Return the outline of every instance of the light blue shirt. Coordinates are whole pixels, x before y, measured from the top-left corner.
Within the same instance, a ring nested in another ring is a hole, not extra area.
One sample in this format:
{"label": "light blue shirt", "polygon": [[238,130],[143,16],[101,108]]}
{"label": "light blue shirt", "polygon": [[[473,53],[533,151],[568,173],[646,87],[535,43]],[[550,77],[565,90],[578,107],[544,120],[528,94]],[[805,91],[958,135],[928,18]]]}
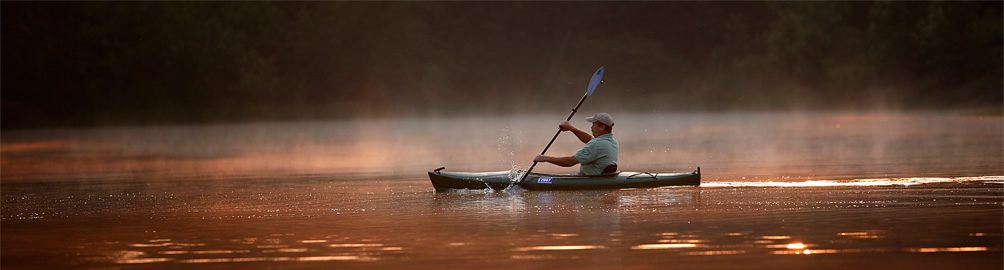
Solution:
{"label": "light blue shirt", "polygon": [[575,153],[573,157],[580,163],[580,168],[579,173],[583,175],[599,175],[606,167],[617,163],[618,155],[618,143],[612,134],[605,134],[600,136],[592,138],[584,147]]}

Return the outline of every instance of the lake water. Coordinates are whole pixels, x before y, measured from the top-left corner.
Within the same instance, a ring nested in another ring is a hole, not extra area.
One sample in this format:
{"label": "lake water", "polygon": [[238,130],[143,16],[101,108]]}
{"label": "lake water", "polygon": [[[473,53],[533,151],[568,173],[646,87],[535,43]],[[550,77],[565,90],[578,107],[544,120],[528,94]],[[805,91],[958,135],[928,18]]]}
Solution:
{"label": "lake water", "polygon": [[[613,114],[617,122],[614,132],[620,143],[620,168],[625,171],[686,172],[702,167],[702,186],[598,191],[543,192],[519,190],[434,192],[425,172],[444,165],[448,171],[495,171],[525,168],[553,134],[562,115],[398,119],[90,129],[4,131],[0,159],[2,203],[0,268],[35,268],[339,268],[453,268],[534,269],[577,268],[844,269],[1002,269],[1004,260],[1004,119],[999,115],[978,115],[946,111],[897,112]],[[582,145],[572,136],[563,133],[547,153],[568,156]],[[572,174],[577,169],[541,164],[534,171]],[[585,128],[585,111],[572,123]]]}

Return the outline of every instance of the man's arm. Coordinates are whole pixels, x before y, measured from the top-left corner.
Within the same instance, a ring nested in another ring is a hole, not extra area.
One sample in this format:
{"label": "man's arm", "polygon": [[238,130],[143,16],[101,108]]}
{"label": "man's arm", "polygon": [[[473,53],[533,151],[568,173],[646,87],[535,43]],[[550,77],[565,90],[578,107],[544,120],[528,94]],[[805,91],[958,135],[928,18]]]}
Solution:
{"label": "man's arm", "polygon": [[567,121],[564,121],[559,124],[559,128],[563,131],[572,131],[579,140],[584,143],[588,143],[593,137],[589,133],[577,128],[572,125]]}
{"label": "man's arm", "polygon": [[533,159],[534,162],[548,162],[560,166],[564,167],[568,167],[573,166],[579,163],[577,159],[573,156],[561,157],[555,157],[549,156],[539,155]]}

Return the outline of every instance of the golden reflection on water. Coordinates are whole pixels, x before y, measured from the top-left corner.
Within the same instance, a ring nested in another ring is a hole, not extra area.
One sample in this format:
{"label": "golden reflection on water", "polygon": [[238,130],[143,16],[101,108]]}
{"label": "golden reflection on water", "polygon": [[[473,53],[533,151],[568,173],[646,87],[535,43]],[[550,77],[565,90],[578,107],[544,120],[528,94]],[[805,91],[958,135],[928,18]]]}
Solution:
{"label": "golden reflection on water", "polygon": [[602,249],[606,247],[599,245],[569,245],[567,246],[539,246],[527,247],[512,249],[515,251],[551,251],[572,250],[583,250],[598,249]]}
{"label": "golden reflection on water", "polygon": [[[768,234],[760,235],[750,232],[712,232],[710,237],[701,231],[665,232],[649,234],[656,242],[630,244],[626,246],[584,243],[568,245],[562,242],[580,241],[582,234],[574,233],[557,233],[541,229],[537,234],[551,240],[556,244],[527,246],[511,248],[508,258],[518,260],[580,259],[585,257],[575,251],[598,250],[665,253],[680,256],[743,256],[759,254],[782,255],[811,255],[865,253],[946,253],[999,251],[999,248],[983,246],[917,247],[895,248],[840,248],[848,242],[822,240],[818,242],[805,241],[789,235]],[[270,237],[289,237],[294,235],[278,234],[267,238],[249,237],[231,240],[230,242],[251,245],[255,248],[220,248],[204,243],[181,243],[168,238],[156,238],[140,243],[122,244],[132,249],[115,251],[96,261],[117,264],[145,264],[168,263],[193,264],[263,262],[313,262],[336,261],[371,262],[378,261],[395,252],[421,250],[429,247],[392,246],[372,239],[355,239],[344,237],[330,236],[323,238],[291,239]],[[883,238],[886,232],[881,230],[835,232],[833,236],[870,241]],[[445,241],[441,246],[468,248],[472,243]],[[999,235],[979,232],[969,233],[969,237],[982,237]]]}
{"label": "golden reflection on water", "polygon": [[196,259],[186,259],[176,261],[180,263],[198,264],[205,263],[228,263],[251,262],[306,262],[329,261],[375,261],[378,259],[365,256],[339,255],[337,256],[320,256],[298,257],[256,257],[234,258],[218,258]]}
{"label": "golden reflection on water", "polygon": [[260,251],[263,253],[302,253],[307,252],[312,250],[305,248],[278,248],[280,249],[262,250]]}
{"label": "golden reflection on water", "polygon": [[349,243],[347,244],[335,244],[329,245],[329,247],[338,248],[343,248],[348,247],[348,248],[369,247],[379,247],[383,246],[383,244],[377,243]]}
{"label": "golden reflection on water", "polygon": [[176,243],[166,242],[164,243],[158,243],[150,244],[144,243],[130,244],[130,246],[135,247],[161,247],[178,246],[185,247],[200,246],[204,246],[207,244],[201,243]]}
{"label": "golden reflection on water", "polygon": [[770,235],[768,236],[763,236],[759,237],[762,239],[771,240],[782,240],[791,239],[791,236],[776,236]]}
{"label": "golden reflection on water", "polygon": [[[530,220],[529,228],[516,237],[490,240],[466,237],[393,242],[398,232],[361,236],[347,236],[324,233],[301,235],[302,231],[274,233],[235,234],[221,240],[208,235],[159,233],[137,241],[105,242],[107,246],[84,258],[99,263],[130,264],[218,264],[258,262],[373,262],[390,263],[445,254],[480,258],[494,256],[517,260],[564,260],[578,257],[587,258],[596,254],[612,254],[624,258],[651,256],[764,256],[817,255],[852,253],[954,253],[999,251],[1000,246],[978,242],[957,242],[943,246],[918,244],[901,245],[895,237],[898,232],[893,228],[883,230],[881,226],[823,227],[812,233],[754,226],[722,226],[711,222],[688,224],[695,216],[687,213],[714,209],[698,200],[698,194],[704,192],[704,198],[716,198],[708,193],[727,189],[702,187],[689,189],[633,190],[597,193],[552,192],[461,194],[438,195],[431,193],[422,196],[435,196],[433,203],[453,203],[467,207],[458,210],[482,210],[474,214],[458,216],[456,222],[466,221],[473,217],[498,215],[515,220],[527,213],[543,213],[540,220]],[[664,211],[667,215],[685,213],[687,219],[668,219],[663,221],[691,228],[672,227],[645,231],[634,230],[617,222],[640,216],[651,219],[653,215],[644,208],[680,211]],[[565,214],[575,217],[564,219],[577,222],[610,221],[598,230],[575,230],[568,227],[551,227],[553,218]],[[1001,235],[989,230],[970,230],[956,234],[969,239],[990,239]],[[609,206],[595,199],[602,197],[635,197],[623,204]],[[781,195],[803,195],[803,190],[775,189],[748,189],[741,192],[788,192]],[[440,206],[441,215],[463,212],[450,207]],[[261,196],[255,191],[239,202],[254,201]],[[388,218],[374,213],[378,211],[367,211],[367,217]],[[846,199],[838,197],[835,201],[860,200],[856,196]],[[988,208],[999,209],[999,201],[994,201]],[[816,195],[832,191],[811,189]],[[760,197],[745,201],[760,202],[759,198],[772,198],[756,194]],[[266,221],[289,221],[279,216]],[[795,222],[781,224],[803,228]],[[726,221],[746,221],[742,219],[726,219]],[[732,195],[736,192],[726,192],[720,195]],[[733,198],[722,196],[720,201]]]}
{"label": "golden reflection on water", "polygon": [[656,249],[666,249],[687,248],[691,248],[698,247],[698,244],[686,243],[677,243],[675,244],[645,244],[633,246],[632,245],[631,249],[645,250]]}
{"label": "golden reflection on water", "polygon": [[[165,263],[200,264],[213,263],[274,262],[308,262],[331,261],[356,261],[363,262],[379,260],[379,256],[402,251],[407,248],[398,246],[387,246],[382,243],[373,243],[367,239],[363,239],[362,243],[338,243],[323,245],[321,250],[309,247],[282,245],[285,240],[272,238],[259,239],[255,237],[237,238],[229,242],[249,245],[253,245],[256,249],[237,249],[218,248],[202,249],[207,243],[186,243],[174,242],[170,239],[164,238],[153,239],[142,243],[126,244],[125,246],[141,249],[137,250],[130,249],[110,252],[107,256],[90,259],[96,262],[107,262],[115,264],[142,264]],[[300,244],[323,244],[332,241],[327,239],[304,239],[291,241]],[[534,247],[543,250],[561,250],[563,247]],[[284,254],[302,254],[307,256],[289,256]],[[268,245],[256,245],[260,242],[272,243]],[[287,236],[291,235],[277,234],[270,237]],[[217,257],[220,255],[230,255],[235,257]],[[564,247],[570,251],[576,247]],[[330,249],[323,251],[323,246]]]}
{"label": "golden reflection on water", "polygon": [[697,239],[661,239],[657,241],[660,243],[686,243],[697,244],[707,242],[707,240]]}
{"label": "golden reflection on water", "polygon": [[735,255],[746,254],[747,252],[743,250],[717,250],[713,251],[703,251],[683,252],[679,255],[688,256],[702,256],[725,255]]}
{"label": "golden reflection on water", "polygon": [[971,252],[984,251],[988,251],[988,247],[952,247],[950,248],[928,248],[908,249],[909,251],[914,252],[926,253],[941,252]]}
{"label": "golden reflection on water", "polygon": [[926,177],[904,178],[885,178],[842,180],[812,180],[795,182],[781,181],[759,181],[741,182],[725,181],[705,182],[701,183],[701,187],[854,187],[858,186],[863,187],[890,186],[909,186],[927,184],[968,182],[980,182],[997,183],[997,181],[1004,181],[1004,176],[981,176],[977,177]]}
{"label": "golden reflection on water", "polygon": [[147,253],[140,251],[136,251],[126,250],[116,252],[110,255],[110,259],[115,263],[120,264],[139,264],[150,263],[165,262],[173,260],[169,258],[143,258]]}
{"label": "golden reflection on water", "polygon": [[554,233],[550,234],[552,237],[561,238],[573,237],[578,236],[578,234],[570,233]]}
{"label": "golden reflection on water", "polygon": [[886,248],[848,249],[797,249],[773,251],[769,254],[780,255],[802,255],[825,254],[835,254],[839,253],[843,254],[854,253],[884,253],[897,252],[920,253],[937,253],[974,252],[981,252],[992,251],[992,249],[988,247],[950,247],[948,248],[904,248],[900,249],[896,248]]}
{"label": "golden reflection on water", "polygon": [[803,249],[807,247],[805,244],[801,243],[791,243],[793,244],[789,244],[785,245],[785,248],[789,249],[798,250]]}
{"label": "golden reflection on water", "polygon": [[884,238],[884,236],[880,234],[884,232],[880,231],[864,231],[860,232],[842,232],[837,234],[837,235],[842,236],[846,236],[851,238],[864,239],[873,239]]}

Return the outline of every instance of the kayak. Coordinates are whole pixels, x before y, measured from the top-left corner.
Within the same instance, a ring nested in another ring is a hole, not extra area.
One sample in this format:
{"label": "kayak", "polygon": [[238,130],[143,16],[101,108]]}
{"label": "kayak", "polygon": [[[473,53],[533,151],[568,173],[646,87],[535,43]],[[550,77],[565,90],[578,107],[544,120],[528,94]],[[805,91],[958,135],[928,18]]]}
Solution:
{"label": "kayak", "polygon": [[[700,168],[690,173],[659,173],[637,172],[621,172],[591,176],[561,175],[530,173],[523,182],[517,185],[527,190],[587,190],[660,187],[667,186],[699,186],[701,178]],[[445,172],[441,168],[428,172],[431,181],[436,191],[445,191],[453,189],[485,189],[502,190],[515,185],[522,172],[507,171],[474,173],[470,172]]]}

